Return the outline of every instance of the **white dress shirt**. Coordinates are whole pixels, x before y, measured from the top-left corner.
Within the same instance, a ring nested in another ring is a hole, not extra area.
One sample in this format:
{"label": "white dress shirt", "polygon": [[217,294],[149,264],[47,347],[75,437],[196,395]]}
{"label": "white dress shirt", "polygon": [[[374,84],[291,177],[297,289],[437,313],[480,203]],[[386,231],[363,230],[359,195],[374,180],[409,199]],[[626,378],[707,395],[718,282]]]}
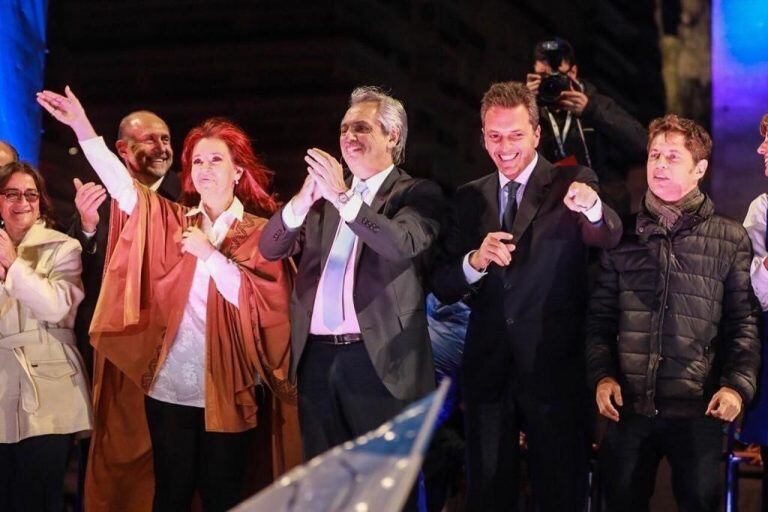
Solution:
{"label": "white dress shirt", "polygon": [[[216,249],[206,260],[197,260],[193,277],[193,282],[180,324],[167,358],[158,373],[149,395],[158,400],[187,406],[204,407],[205,332],[208,286],[212,277],[218,291],[226,300],[237,307],[241,276],[237,266]],[[129,215],[133,212],[138,200],[138,195],[132,178],[120,159],[109,150],[100,136],[80,142],[84,154],[121,210]],[[230,207],[212,222],[201,205],[188,211],[188,217],[202,212],[203,220],[201,228],[214,247],[219,248],[233,222],[243,218],[243,204],[235,197]]]}
{"label": "white dress shirt", "polygon": [[754,255],[751,266],[751,280],[753,289],[764,311],[768,311],[768,271],[764,265],[764,261],[767,255],[765,240],[766,234],[766,212],[768,208],[768,194],[763,193],[753,200],[744,221],[744,226],[751,240]]}
{"label": "white dress shirt", "polygon": [[[518,208],[522,200],[528,182],[538,162],[539,156],[537,151],[532,160],[515,179],[514,181],[520,184],[516,192],[516,200]],[[469,263],[469,258],[477,250],[473,250],[466,254],[462,262],[462,266],[463,272],[468,284],[474,284],[487,274],[486,270],[481,271],[475,270]],[[512,180],[508,179],[501,171],[498,171],[499,185],[499,195],[498,200],[499,207],[500,223],[507,205],[507,199],[504,187]],[[583,212],[590,222],[595,223],[599,222],[603,216],[601,199],[598,197],[597,201],[590,209]]]}
{"label": "white dress shirt", "polygon": [[[165,177],[166,176],[162,176],[150,185],[148,188],[156,193],[158,191]],[[89,240],[95,236],[98,230],[91,231],[81,230],[86,239]],[[91,254],[95,253],[96,249],[95,243],[93,247],[89,253]],[[85,248],[82,249],[85,250]]]}
{"label": "white dress shirt", "polygon": [[[343,322],[334,329],[329,329],[323,322],[323,291],[325,284],[325,268],[321,276],[315,298],[310,327],[310,334],[332,334],[361,333],[353,301],[354,283],[354,257],[360,240],[356,235],[352,251],[345,271],[343,287]],[[348,222],[354,221],[363,203],[370,205],[378,190],[394,168],[393,164],[386,169],[365,180],[367,190],[363,199],[352,192],[360,181],[357,177],[354,177],[348,194],[350,198],[348,202],[339,208],[339,213],[342,220]],[[292,199],[283,210],[282,216],[284,224],[290,229],[297,229],[304,222],[305,216],[297,216],[292,208]]]}
{"label": "white dress shirt", "polygon": [[[229,262],[217,249],[205,260],[197,260],[193,277],[193,282],[179,327],[166,359],[159,371],[149,394],[154,399],[175,404],[199,407],[205,407],[204,376],[205,362],[205,334],[208,288],[211,277],[227,301],[237,306],[240,281],[239,271],[236,265]],[[189,211],[187,217],[201,213],[203,217],[202,230],[216,248],[220,247],[233,222],[242,220],[243,206],[236,197],[230,207],[212,222],[201,205]]]}

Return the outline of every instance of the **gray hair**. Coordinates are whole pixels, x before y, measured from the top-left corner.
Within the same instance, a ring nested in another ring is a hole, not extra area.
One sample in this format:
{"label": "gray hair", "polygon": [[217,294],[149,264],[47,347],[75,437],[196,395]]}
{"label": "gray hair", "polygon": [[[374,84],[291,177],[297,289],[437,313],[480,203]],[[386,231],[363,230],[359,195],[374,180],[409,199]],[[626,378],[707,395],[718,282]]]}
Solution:
{"label": "gray hair", "polygon": [[399,135],[396,144],[392,150],[392,159],[395,164],[399,164],[403,161],[408,130],[407,116],[402,102],[386,93],[380,88],[373,86],[362,86],[354,89],[350,96],[349,103],[349,107],[364,102],[372,102],[378,104],[377,115],[383,132],[388,135],[394,131],[397,131]]}

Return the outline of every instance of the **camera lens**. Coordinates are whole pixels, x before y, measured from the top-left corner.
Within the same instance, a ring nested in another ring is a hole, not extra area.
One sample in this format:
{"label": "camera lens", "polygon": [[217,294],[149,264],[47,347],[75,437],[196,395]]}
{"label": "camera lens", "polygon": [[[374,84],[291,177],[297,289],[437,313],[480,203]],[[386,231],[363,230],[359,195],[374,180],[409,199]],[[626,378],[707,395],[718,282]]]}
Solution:
{"label": "camera lens", "polygon": [[543,77],[539,86],[538,94],[537,98],[539,103],[544,106],[556,104],[559,96],[563,91],[569,90],[570,86],[570,78],[562,73],[558,72],[556,73],[548,74]]}

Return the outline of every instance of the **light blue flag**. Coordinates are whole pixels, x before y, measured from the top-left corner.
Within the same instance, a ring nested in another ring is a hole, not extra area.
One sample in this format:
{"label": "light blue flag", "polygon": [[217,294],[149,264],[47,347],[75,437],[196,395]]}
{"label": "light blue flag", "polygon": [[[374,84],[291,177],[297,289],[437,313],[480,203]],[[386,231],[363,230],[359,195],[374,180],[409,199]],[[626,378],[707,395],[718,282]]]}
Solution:
{"label": "light blue flag", "polygon": [[408,407],[391,421],[368,433],[334,448],[287,473],[269,487],[236,507],[234,512],[399,512],[407,499],[418,475],[441,408],[450,384],[450,379],[444,379],[438,390]]}

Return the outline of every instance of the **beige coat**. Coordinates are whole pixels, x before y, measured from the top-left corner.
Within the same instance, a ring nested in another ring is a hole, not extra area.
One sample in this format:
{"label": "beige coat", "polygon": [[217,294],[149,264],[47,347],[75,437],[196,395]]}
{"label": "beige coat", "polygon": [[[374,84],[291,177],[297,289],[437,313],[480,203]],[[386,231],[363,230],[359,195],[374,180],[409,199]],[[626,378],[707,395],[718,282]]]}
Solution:
{"label": "beige coat", "polygon": [[81,358],[76,348],[72,329],[78,305],[84,296],[81,278],[81,248],[77,241],[38,222],[31,227],[17,249],[18,256],[8,270],[5,281],[0,283],[0,443],[13,443],[32,436],[86,432],[92,428],[92,415],[88,383]]}

